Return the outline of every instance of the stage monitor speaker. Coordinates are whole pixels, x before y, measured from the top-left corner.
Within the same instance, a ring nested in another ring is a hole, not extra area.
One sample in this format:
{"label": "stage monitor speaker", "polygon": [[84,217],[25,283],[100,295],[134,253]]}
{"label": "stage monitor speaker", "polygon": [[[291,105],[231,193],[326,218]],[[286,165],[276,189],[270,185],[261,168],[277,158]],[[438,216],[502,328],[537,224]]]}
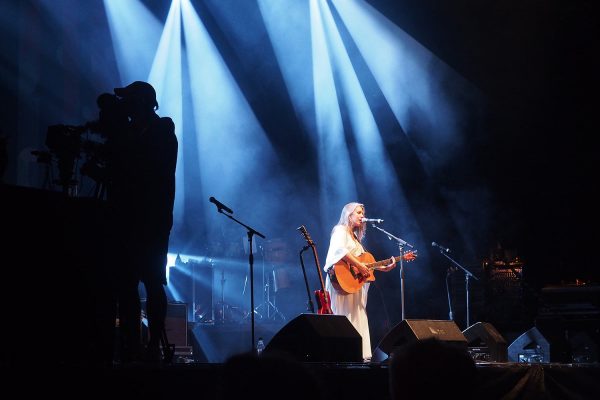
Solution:
{"label": "stage monitor speaker", "polygon": [[265,354],[284,354],[302,362],[362,362],[362,337],[346,317],[339,315],[325,315],[304,313],[291,320],[271,338],[264,351]]}
{"label": "stage monitor speaker", "polygon": [[600,300],[596,298],[597,304],[595,314],[592,309],[582,310],[583,307],[575,305],[571,308],[565,306],[561,314],[557,313],[553,315],[538,315],[535,321],[535,326],[550,344],[550,362],[565,363],[596,363],[599,361],[598,356],[598,348],[600,344],[600,331],[598,328],[600,325]]}
{"label": "stage monitor speaker", "polygon": [[482,361],[505,362],[508,360],[507,343],[503,337],[490,323],[484,322],[477,322],[463,331],[464,336],[467,340],[469,350],[475,361]]}
{"label": "stage monitor speaker", "polygon": [[415,320],[403,320],[391,329],[380,342],[373,353],[372,361],[379,362],[386,361],[394,350],[402,345],[425,339],[435,338],[461,348],[467,350],[467,341],[464,335],[453,320]]}
{"label": "stage monitor speaker", "polygon": [[518,337],[508,348],[508,360],[511,362],[534,363],[546,363],[550,362],[550,344],[537,328],[533,327]]}

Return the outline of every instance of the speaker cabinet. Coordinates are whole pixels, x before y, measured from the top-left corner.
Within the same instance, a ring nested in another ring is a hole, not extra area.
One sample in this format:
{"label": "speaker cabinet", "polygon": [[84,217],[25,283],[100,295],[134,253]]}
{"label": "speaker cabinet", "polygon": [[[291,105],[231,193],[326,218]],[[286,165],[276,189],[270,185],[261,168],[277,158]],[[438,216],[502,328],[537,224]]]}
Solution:
{"label": "speaker cabinet", "polygon": [[417,341],[431,338],[435,338],[464,349],[467,350],[467,340],[454,321],[448,320],[418,320],[403,320],[391,329],[380,342],[373,353],[372,360],[378,362],[386,361],[394,350],[402,345]]}
{"label": "speaker cabinet", "polygon": [[546,363],[550,362],[550,344],[537,328],[534,327],[524,333],[514,340],[508,348],[508,359],[512,362],[537,363]]}
{"label": "speaker cabinet", "polygon": [[[188,334],[187,311],[187,304],[179,302],[169,302],[167,305],[167,309],[165,321],[165,330],[169,343],[178,347],[183,347],[188,346]],[[147,319],[143,317],[142,321],[143,325],[142,328],[143,341],[147,344],[148,338],[149,340],[147,327],[148,323]],[[143,314],[146,314],[146,304],[147,302],[144,298],[141,303]]]}
{"label": "speaker cabinet", "polygon": [[304,313],[298,316],[289,322],[273,337],[264,350],[264,354],[285,354],[301,362],[362,362],[362,337],[346,317],[338,315],[330,315],[308,314]]}
{"label": "speaker cabinet", "polygon": [[168,303],[165,321],[165,329],[169,343],[179,347],[188,346],[188,339],[187,308],[188,310],[187,304],[183,303],[174,302],[172,303]]}
{"label": "speaker cabinet", "polygon": [[482,361],[505,362],[508,360],[507,343],[500,333],[490,323],[484,322],[477,322],[463,331],[464,336],[467,340],[469,350],[475,361]]}

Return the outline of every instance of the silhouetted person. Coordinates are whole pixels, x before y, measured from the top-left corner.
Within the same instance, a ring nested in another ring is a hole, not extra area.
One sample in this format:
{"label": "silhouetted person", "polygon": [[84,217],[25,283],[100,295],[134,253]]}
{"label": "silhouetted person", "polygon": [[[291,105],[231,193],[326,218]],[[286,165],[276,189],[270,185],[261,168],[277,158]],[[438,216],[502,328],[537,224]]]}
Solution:
{"label": "silhouetted person", "polygon": [[7,137],[3,134],[1,130],[0,131],[0,184],[1,182],[2,184],[3,180],[4,173],[8,164],[8,141]]}
{"label": "silhouetted person", "polygon": [[282,399],[291,400],[316,400],[323,399],[320,385],[316,377],[305,365],[298,361],[280,356],[270,355],[257,356],[253,353],[245,353],[230,357],[224,364],[221,373],[221,379],[217,394],[217,400],[237,400],[247,398],[266,400],[278,400]]}
{"label": "silhouetted person", "polygon": [[173,121],[167,117],[160,118],[155,111],[158,107],[154,88],[146,82],[136,81],[125,87],[114,89],[120,109],[125,112],[129,120],[125,129],[119,128],[109,148],[107,200],[113,212],[113,234],[117,280],[117,290],[118,310],[121,339],[121,358],[124,362],[135,360],[141,356],[141,309],[138,286],[142,281],[147,295],[147,315],[149,331],[149,340],[144,359],[160,361],[160,341],[166,339],[165,326],[167,299],[164,287],[166,283],[166,266],[169,238],[172,225],[175,190],[175,175],[178,145]]}
{"label": "silhouetted person", "polygon": [[389,372],[390,395],[392,400],[427,399],[443,398],[470,399],[475,397],[478,383],[476,366],[466,349],[460,348],[434,338],[415,342],[404,345],[395,350],[390,357]]}

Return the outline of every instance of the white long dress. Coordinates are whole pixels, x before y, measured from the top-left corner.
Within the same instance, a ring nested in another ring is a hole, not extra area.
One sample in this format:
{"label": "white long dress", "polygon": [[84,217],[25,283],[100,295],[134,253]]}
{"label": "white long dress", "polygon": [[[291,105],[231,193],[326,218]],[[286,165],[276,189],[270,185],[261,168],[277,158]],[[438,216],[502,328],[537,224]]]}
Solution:
{"label": "white long dress", "polygon": [[[327,274],[326,281],[326,289],[330,295],[332,312],[337,315],[345,315],[362,337],[362,347],[363,359],[370,360],[372,355],[368,319],[366,311],[368,292],[370,284],[367,281],[357,293],[349,294],[343,294],[338,292],[333,286],[330,279],[329,274]],[[357,257],[366,251],[359,241],[355,239],[346,226],[336,225],[332,232],[328,251],[324,268],[325,272],[349,253]]]}

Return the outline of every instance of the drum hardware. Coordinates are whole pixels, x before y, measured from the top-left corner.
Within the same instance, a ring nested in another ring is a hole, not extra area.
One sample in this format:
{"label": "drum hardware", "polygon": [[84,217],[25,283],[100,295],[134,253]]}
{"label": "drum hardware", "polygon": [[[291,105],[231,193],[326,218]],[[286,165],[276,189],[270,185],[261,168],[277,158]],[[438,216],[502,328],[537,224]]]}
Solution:
{"label": "drum hardware", "polygon": [[[266,272],[264,250],[262,246],[259,247],[263,256],[262,259],[262,284],[263,288],[262,297],[262,303],[256,307],[255,306],[254,312],[259,318],[274,319],[279,318],[285,321],[286,319],[285,315],[280,311],[271,299],[271,288],[270,279]],[[272,270],[273,280],[273,284],[275,291],[277,286],[275,278],[275,270],[274,266]]]}
{"label": "drum hardware", "polygon": [[221,277],[220,281],[221,287],[221,293],[220,300],[217,304],[216,319],[215,317],[216,322],[224,324],[224,323],[228,322],[226,316],[227,315],[231,315],[236,308],[225,302],[224,293],[224,288],[226,280],[225,277],[225,270],[221,268]]}

